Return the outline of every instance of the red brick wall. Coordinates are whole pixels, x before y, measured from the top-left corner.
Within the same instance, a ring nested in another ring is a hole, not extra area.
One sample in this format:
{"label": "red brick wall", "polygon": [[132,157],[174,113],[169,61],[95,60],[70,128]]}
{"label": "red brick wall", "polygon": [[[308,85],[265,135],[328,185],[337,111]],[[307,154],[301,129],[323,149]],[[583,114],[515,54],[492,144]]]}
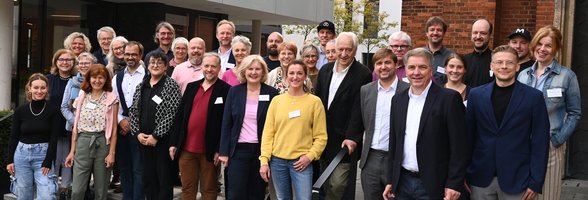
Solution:
{"label": "red brick wall", "polygon": [[413,41],[413,46],[418,47],[425,46],[427,40],[425,34],[425,24],[427,19],[432,16],[440,16],[450,25],[444,39],[444,45],[448,48],[460,53],[468,53],[473,51],[473,45],[470,39],[471,26],[474,21],[479,18],[485,18],[494,24],[494,32],[490,42],[492,47],[501,45],[506,43],[508,34],[517,27],[524,27],[528,29],[533,33],[539,28],[546,25],[553,24],[554,14],[554,0],[403,0],[402,5],[401,29],[409,34]]}

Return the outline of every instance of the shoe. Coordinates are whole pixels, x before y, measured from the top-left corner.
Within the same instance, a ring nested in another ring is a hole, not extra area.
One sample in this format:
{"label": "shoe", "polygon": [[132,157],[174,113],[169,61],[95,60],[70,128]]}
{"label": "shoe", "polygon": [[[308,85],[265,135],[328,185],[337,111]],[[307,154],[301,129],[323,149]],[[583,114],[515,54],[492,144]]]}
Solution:
{"label": "shoe", "polygon": [[59,198],[57,199],[62,200],[67,200],[67,193],[62,192],[59,194]]}

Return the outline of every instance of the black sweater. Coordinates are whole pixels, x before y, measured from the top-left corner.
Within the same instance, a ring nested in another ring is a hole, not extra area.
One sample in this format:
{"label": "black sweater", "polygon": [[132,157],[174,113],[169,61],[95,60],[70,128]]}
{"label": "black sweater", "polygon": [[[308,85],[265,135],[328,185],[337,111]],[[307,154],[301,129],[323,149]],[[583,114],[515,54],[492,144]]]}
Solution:
{"label": "black sweater", "polygon": [[[49,143],[47,154],[42,164],[42,167],[51,168],[52,161],[55,159],[57,138],[60,132],[64,127],[60,125],[59,121],[63,118],[58,108],[43,100],[44,101],[33,101],[21,106],[15,110],[13,117],[13,123],[11,137],[9,145],[9,155],[7,159],[8,163],[13,163],[14,155],[17,146],[19,142],[27,144],[45,143]],[[31,112],[31,108],[34,113],[40,113],[44,106],[45,107],[42,113],[35,117]]]}

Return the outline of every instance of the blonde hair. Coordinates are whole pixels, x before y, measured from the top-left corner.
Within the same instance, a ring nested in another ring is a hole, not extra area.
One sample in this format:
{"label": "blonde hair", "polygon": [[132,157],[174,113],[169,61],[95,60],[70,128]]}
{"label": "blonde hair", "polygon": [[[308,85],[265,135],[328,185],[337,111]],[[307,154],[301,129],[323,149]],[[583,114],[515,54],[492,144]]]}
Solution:
{"label": "blonde hair", "polygon": [[[26,95],[25,96],[26,100],[30,102],[32,101],[32,97],[31,86],[32,82],[37,80],[41,80],[45,82],[47,87],[47,91],[49,91],[49,86],[48,79],[43,74],[39,73],[33,73],[29,78],[26,85],[25,86]],[[49,100],[49,94],[47,93],[45,97],[45,100]]]}
{"label": "blonde hair", "polygon": [[267,65],[262,57],[258,55],[250,55],[246,57],[245,57],[242,62],[238,69],[237,77],[238,79],[241,83],[245,83],[246,81],[246,77],[245,73],[247,69],[248,68],[254,63],[256,62],[260,64],[262,69],[262,75],[260,79],[260,82],[266,82],[268,74],[268,69]]}
{"label": "blonde hair", "polygon": [[92,47],[89,38],[84,34],[80,32],[73,32],[67,36],[64,41],[64,48],[67,49],[71,49],[71,44],[75,38],[82,38],[84,42],[85,48],[85,52],[90,52],[90,51]]}
{"label": "blonde hair", "polygon": [[235,33],[235,24],[233,22],[226,20],[222,20],[217,24],[216,29],[217,34],[218,32],[218,28],[222,25],[226,24],[230,26],[232,29],[233,36]]}
{"label": "blonde hair", "polygon": [[71,50],[65,49],[58,49],[54,54],[52,60],[52,65],[50,69],[50,74],[57,75],[59,75],[59,70],[57,66],[58,58],[63,54],[68,54],[72,60],[72,67],[69,74],[73,76],[74,75],[78,72],[77,71],[75,67],[77,65],[76,56]]}

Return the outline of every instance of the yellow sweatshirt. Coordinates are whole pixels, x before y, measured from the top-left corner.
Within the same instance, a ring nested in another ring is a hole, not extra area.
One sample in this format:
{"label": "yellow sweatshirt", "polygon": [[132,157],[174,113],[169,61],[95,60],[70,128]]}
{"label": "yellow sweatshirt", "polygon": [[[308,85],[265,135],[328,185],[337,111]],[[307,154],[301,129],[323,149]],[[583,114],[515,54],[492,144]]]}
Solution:
{"label": "yellow sweatshirt", "polygon": [[283,159],[292,160],[297,159],[304,154],[311,160],[318,160],[324,149],[327,141],[326,122],[326,115],[321,100],[317,97],[308,93],[301,96],[292,96],[287,93],[276,96],[271,102],[268,110],[263,132],[261,146],[261,154],[259,158],[261,165],[267,165],[272,155]]}

